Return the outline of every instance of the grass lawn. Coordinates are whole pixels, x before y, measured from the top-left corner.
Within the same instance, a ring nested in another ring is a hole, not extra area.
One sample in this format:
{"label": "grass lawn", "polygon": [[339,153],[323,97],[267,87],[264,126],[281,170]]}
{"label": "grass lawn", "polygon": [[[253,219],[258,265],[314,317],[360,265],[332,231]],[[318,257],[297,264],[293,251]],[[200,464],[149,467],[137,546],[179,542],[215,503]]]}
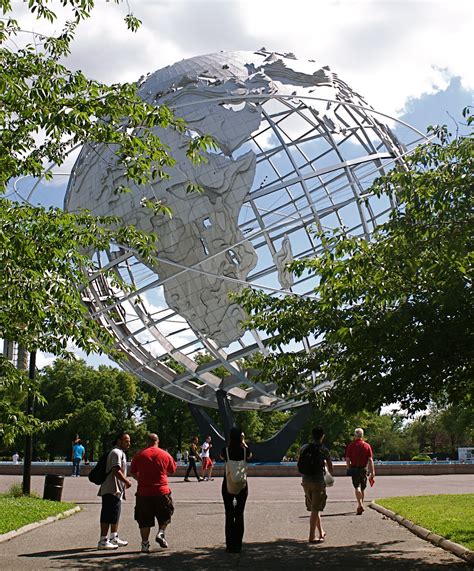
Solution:
{"label": "grass lawn", "polygon": [[0,495],[0,535],[12,530],[16,530],[25,525],[45,519],[75,507],[75,504],[38,499],[34,497],[15,497],[7,494],[5,495]]}
{"label": "grass lawn", "polygon": [[474,494],[438,495],[395,497],[376,500],[377,504],[395,512],[421,526],[454,542],[461,544],[467,548],[474,551]]}

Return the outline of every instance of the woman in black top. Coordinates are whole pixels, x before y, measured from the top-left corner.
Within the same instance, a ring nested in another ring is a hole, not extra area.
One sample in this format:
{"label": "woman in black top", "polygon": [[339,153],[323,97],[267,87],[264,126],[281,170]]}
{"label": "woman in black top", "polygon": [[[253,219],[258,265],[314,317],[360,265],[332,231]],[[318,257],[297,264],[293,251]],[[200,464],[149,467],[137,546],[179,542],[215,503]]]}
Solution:
{"label": "woman in black top", "polygon": [[[225,507],[225,529],[227,552],[233,553],[237,553],[241,551],[244,528],[244,511],[248,493],[248,488],[247,484],[238,494],[232,494],[228,492],[227,487],[225,469],[222,487],[222,495]],[[221,454],[221,459],[227,462],[227,450],[230,460],[237,460],[250,459],[252,455],[245,441],[243,432],[239,429],[234,427],[230,430],[228,446],[222,449]]]}
{"label": "woman in black top", "polygon": [[184,481],[189,482],[189,476],[192,469],[198,481],[202,481],[202,478],[198,474],[196,466],[196,460],[200,458],[198,451],[198,437],[194,436],[190,445],[189,452],[188,461],[189,463],[184,480]]}

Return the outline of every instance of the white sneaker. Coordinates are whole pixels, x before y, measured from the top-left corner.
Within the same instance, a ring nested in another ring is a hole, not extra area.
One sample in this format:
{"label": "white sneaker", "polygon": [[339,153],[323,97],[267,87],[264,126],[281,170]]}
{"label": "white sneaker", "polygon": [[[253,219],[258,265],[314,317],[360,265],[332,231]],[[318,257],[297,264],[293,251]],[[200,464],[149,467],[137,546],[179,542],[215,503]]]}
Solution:
{"label": "white sneaker", "polygon": [[107,539],[103,540],[98,541],[98,549],[101,550],[114,550],[118,548],[118,544],[113,543]]}
{"label": "white sneaker", "polygon": [[163,531],[161,531],[157,534],[156,538],[156,542],[163,548],[168,548],[168,544]]}
{"label": "white sneaker", "polygon": [[122,547],[128,545],[128,541],[123,540],[118,537],[120,536],[113,537],[115,538],[110,539],[110,543],[114,544],[112,545],[117,545],[118,547]]}
{"label": "white sneaker", "polygon": [[150,551],[150,542],[148,541],[142,541],[141,546],[141,552],[144,553],[149,553]]}

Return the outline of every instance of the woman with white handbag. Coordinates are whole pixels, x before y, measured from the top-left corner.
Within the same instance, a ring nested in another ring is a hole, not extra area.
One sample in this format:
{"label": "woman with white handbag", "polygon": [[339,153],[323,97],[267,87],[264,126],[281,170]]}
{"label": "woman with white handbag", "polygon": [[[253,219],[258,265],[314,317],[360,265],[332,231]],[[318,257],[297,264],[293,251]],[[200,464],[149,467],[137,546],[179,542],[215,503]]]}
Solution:
{"label": "woman with white handbag", "polygon": [[225,468],[222,489],[222,496],[224,501],[225,511],[225,523],[226,551],[230,553],[240,553],[242,546],[242,542],[244,531],[244,512],[248,494],[247,475],[247,461],[253,456],[245,442],[244,434],[240,429],[233,427],[230,431],[228,445],[221,450],[221,457],[225,464]]}

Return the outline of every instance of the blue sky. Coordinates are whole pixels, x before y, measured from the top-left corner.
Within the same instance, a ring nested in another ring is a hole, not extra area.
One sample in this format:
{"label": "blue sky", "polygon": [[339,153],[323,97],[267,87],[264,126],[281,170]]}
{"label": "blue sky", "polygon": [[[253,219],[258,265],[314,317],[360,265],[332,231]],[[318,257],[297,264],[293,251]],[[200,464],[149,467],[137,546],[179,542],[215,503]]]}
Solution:
{"label": "blue sky", "polygon": [[461,113],[463,108],[473,104],[473,91],[464,88],[460,77],[451,77],[447,88],[430,95],[425,95],[419,98],[409,98],[406,103],[403,113],[400,118],[424,132],[428,125],[446,124],[451,132],[454,134],[458,126],[461,132],[463,128],[463,119]]}

